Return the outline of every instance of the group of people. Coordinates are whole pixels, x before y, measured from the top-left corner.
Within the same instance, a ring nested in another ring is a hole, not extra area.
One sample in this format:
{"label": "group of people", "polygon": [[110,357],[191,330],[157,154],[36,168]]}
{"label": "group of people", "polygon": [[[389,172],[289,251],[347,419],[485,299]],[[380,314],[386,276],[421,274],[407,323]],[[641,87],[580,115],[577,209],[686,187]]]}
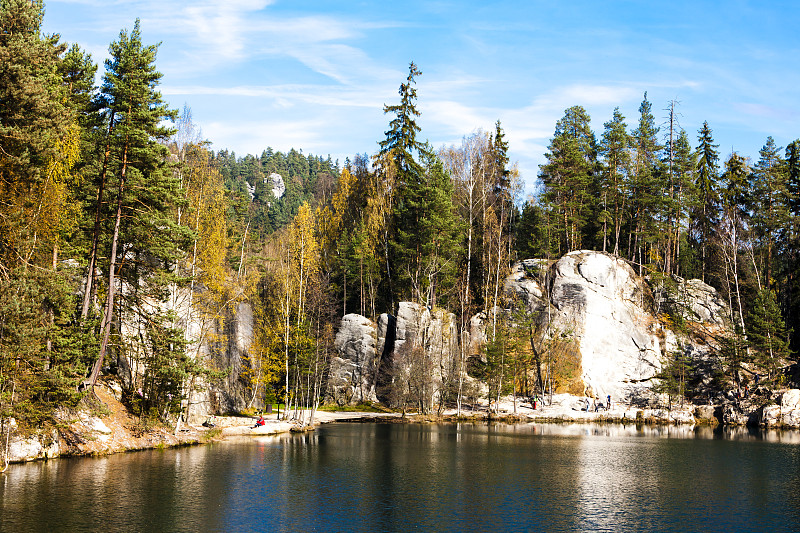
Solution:
{"label": "group of people", "polygon": [[592,411],[597,412],[600,410],[605,410],[607,411],[611,409],[611,396],[607,395],[605,405],[601,402],[596,401],[596,399],[592,398],[591,403],[588,397],[585,399],[586,405],[585,411],[588,412]]}

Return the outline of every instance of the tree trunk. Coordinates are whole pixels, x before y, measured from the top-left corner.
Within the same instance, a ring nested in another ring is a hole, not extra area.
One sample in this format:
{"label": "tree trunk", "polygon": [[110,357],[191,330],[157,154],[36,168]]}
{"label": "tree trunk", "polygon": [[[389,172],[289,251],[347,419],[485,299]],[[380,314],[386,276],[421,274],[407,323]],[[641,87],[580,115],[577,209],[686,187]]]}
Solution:
{"label": "tree trunk", "polygon": [[93,232],[92,248],[90,254],[84,297],[81,314],[81,322],[87,318],[91,299],[92,290],[94,286],[96,259],[99,239],[102,201],[108,167],[108,160],[110,156],[110,138],[113,127],[115,114],[112,112],[110,118],[107,134],[104,152],[104,158],[98,188],[94,227]]}
{"label": "tree trunk", "polygon": [[102,340],[98,358],[86,383],[89,387],[93,388],[95,384],[104,360],[107,350],[113,316],[114,301],[116,286],[116,265],[117,251],[121,221],[122,205],[122,200],[126,178],[128,151],[128,139],[126,138],[123,153],[122,166],[120,175],[114,231],[112,237],[112,244],[110,256],[108,293],[106,307],[101,330],[102,332]]}

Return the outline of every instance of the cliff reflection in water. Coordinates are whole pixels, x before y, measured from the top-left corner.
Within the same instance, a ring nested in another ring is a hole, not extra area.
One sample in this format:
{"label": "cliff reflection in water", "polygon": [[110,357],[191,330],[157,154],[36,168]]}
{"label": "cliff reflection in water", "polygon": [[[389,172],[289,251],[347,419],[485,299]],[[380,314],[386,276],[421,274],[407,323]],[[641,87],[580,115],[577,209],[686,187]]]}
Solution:
{"label": "cliff reflection in water", "polygon": [[323,426],[314,433],[236,440],[201,447],[133,453],[96,459],[65,459],[26,465],[13,465],[0,479],[0,531],[239,531],[279,531],[318,530],[393,531],[415,529],[444,531],[527,530],[569,531],[586,530],[732,531],[751,530],[791,531],[800,529],[798,478],[800,455],[796,433],[728,432],[704,428],[569,424],[466,424],[431,425],[405,424],[339,424]]}

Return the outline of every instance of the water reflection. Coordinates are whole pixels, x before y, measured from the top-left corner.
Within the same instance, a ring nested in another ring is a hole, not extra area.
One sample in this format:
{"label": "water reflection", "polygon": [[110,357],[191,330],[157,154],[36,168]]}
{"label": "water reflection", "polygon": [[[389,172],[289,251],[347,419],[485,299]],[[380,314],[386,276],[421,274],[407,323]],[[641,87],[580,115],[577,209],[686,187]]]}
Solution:
{"label": "water reflection", "polygon": [[12,467],[0,479],[0,531],[298,531],[302,530],[365,531],[433,530],[664,531],[794,531],[800,529],[800,455],[796,433],[604,424],[494,424],[462,423],[437,425],[347,424],[324,426],[314,433],[235,440],[203,447],[143,452],[93,459],[65,459]]}

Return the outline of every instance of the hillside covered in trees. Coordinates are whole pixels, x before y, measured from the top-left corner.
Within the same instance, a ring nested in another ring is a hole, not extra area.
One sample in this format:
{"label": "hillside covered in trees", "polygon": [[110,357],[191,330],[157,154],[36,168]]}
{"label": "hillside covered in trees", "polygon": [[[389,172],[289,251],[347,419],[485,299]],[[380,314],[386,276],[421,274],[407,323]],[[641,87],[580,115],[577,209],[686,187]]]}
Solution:
{"label": "hillside covered in trees", "polygon": [[[586,111],[576,104],[557,123],[539,177],[539,195],[522,199],[522,177],[509,159],[505,131],[498,120],[493,131],[468,133],[460,145],[436,147],[423,140],[415,80],[423,73],[411,62],[397,101],[384,106],[388,127],[375,154],[357,154],[342,163],[293,149],[284,154],[268,147],[258,156],[213,149],[196,132],[188,105],[181,113],[168,107],[158,90],[157,47],[142,42],[139,21],[110,44],[99,87],[94,82],[98,67],[87,52],[41,33],[42,0],[3,0],[0,12],[0,417],[4,434],[12,417],[28,427],[47,421],[58,406],[73,406],[89,395],[99,376],[115,376],[123,385],[126,403],[135,414],[165,420],[186,408],[183,399],[227,373],[200,356],[200,345],[222,346],[217,325],[239,302],[251,302],[255,326],[245,384],[261,402],[318,404],[341,316],[354,312],[374,320],[406,301],[454,312],[462,332],[476,313],[511,323],[503,282],[515,260],[558,257],[577,249],[603,250],[624,258],[652,280],[669,286],[677,277],[701,279],[716,288],[729,303],[735,327],[718,357],[732,370],[724,387],[738,388],[741,372],[758,373],[771,388],[786,384],[800,341],[800,139],[783,148],[767,137],[755,161],[735,152],[722,158],[708,122],[691,134],[678,126],[674,101],[662,127],[645,94],[636,118],[628,120],[617,108],[597,138]],[[493,329],[486,348],[487,376],[495,376],[503,391],[536,392],[527,387],[532,363],[506,365],[498,327]],[[666,373],[691,371],[677,355],[665,363]],[[276,198],[274,175],[278,174],[286,190]]]}

